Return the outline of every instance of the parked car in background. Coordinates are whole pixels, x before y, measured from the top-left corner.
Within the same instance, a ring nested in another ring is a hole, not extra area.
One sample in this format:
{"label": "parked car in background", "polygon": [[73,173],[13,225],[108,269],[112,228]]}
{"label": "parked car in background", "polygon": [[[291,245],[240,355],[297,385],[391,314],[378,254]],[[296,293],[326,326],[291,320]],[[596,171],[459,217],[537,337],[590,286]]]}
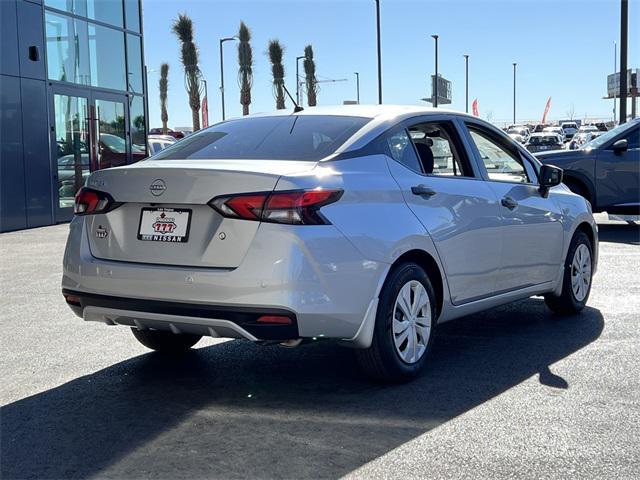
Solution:
{"label": "parked car in background", "polygon": [[565,141],[572,139],[574,135],[578,132],[578,127],[577,123],[573,122],[564,122],[559,126],[563,129],[564,137]]}
{"label": "parked car in background", "polygon": [[526,143],[526,139],[527,140],[523,135],[516,133],[508,133],[508,136],[515,141],[522,144]]}
{"label": "parked car in background", "polygon": [[512,126],[507,129],[506,133],[509,134],[515,134],[519,135],[524,138],[525,142],[528,139],[531,133],[529,129],[527,127],[521,126]]}
{"label": "parked car in background", "polygon": [[586,306],[598,257],[597,229],[586,200],[561,185],[562,169],[543,165],[496,127],[475,117],[444,110],[380,105],[376,106],[318,107],[295,113],[287,111],[226,121],[195,133],[146,160],[125,167],[94,172],[78,195],[63,262],[63,295],[75,314],[87,320],[131,327],[134,335],[146,347],[170,354],[188,350],[203,336],[242,338],[261,344],[295,345],[329,337],[356,349],[356,356],[366,373],[379,380],[397,382],[413,379],[425,367],[437,324],[534,295],[544,295],[549,309],[560,314],[576,314]]}
{"label": "parked car in background", "polygon": [[546,127],[543,129],[543,133],[552,133],[558,135],[561,139],[564,144],[565,140],[566,140],[564,131],[561,127],[557,126],[549,126],[551,127]]}
{"label": "parked car in background", "polygon": [[591,203],[593,211],[624,215],[640,215],[640,119],[635,119],[617,127],[593,139],[576,150],[536,154],[542,162],[559,166],[564,169],[564,182],[572,191],[585,197]]}
{"label": "parked car in background", "polygon": [[594,125],[581,125],[578,130],[578,133],[591,132],[596,132],[600,130]]}
{"label": "parked car in background", "polygon": [[[168,135],[176,139],[181,139],[185,137],[185,134],[181,131],[169,129],[167,129],[167,135]],[[152,135],[163,135],[163,129],[161,128],[153,128],[149,130],[149,134]]]}
{"label": "parked car in background", "polygon": [[559,134],[551,132],[544,132],[540,133],[533,133],[525,144],[525,148],[530,152],[534,153],[542,151],[557,150],[563,149],[564,145],[562,138]]}
{"label": "parked car in background", "polygon": [[596,128],[595,131],[580,132],[575,135],[569,143],[568,147],[571,151],[579,148],[605,132],[599,132]]}
{"label": "parked car in background", "polygon": [[545,128],[549,125],[541,124],[536,124],[532,132],[533,133],[538,133],[543,132],[544,128]]}
{"label": "parked car in background", "polygon": [[170,146],[176,142],[176,140],[174,137],[162,135],[148,135],[148,143],[151,156]]}

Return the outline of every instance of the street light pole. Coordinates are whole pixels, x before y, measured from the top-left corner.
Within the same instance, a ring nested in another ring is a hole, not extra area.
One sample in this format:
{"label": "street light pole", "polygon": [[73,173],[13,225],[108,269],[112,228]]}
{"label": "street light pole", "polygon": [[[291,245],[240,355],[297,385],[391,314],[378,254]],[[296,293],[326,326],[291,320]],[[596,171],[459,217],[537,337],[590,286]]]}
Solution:
{"label": "street light pole", "polygon": [[430,35],[435,41],[435,76],[433,88],[434,92],[433,104],[434,108],[438,108],[438,41],[439,35]]}
{"label": "street light pole", "polygon": [[219,40],[220,65],[220,78],[221,104],[222,120],[225,121],[225,103],[224,80],[224,71],[223,48],[223,43],[229,41],[235,40],[238,38],[235,36],[231,37],[226,37]]}
{"label": "street light pole", "polygon": [[469,105],[468,106],[469,98],[469,87],[468,74],[469,56],[470,55],[466,54],[464,55],[465,61],[465,112],[468,113],[468,109]]}
{"label": "street light pole", "polygon": [[617,43],[618,42],[614,41],[614,82],[613,103],[613,121],[615,125],[616,119],[616,104],[615,83],[615,76],[617,72]]}
{"label": "street light pole", "polygon": [[517,63],[513,63],[513,123],[515,126],[516,122],[516,71]]}
{"label": "street light pole", "polygon": [[621,0],[621,12],[620,41],[621,45],[620,56],[620,95],[619,118],[619,123],[622,124],[626,122],[627,110],[627,92],[628,88],[627,81],[627,63],[628,41],[628,0]]}
{"label": "street light pole", "polygon": [[297,56],[296,59],[296,101],[299,106],[301,102],[300,99],[300,93],[299,88],[300,84],[299,69],[299,60],[305,58],[304,54],[303,56]]}
{"label": "street light pole", "polygon": [[356,81],[357,97],[357,104],[360,104],[360,91],[359,76],[359,72],[354,72],[354,73],[356,77]]}
{"label": "street light pole", "polygon": [[378,80],[378,103],[382,105],[382,76],[381,53],[381,47],[380,24],[380,0],[375,0],[376,4],[376,10],[377,32],[377,58]]}

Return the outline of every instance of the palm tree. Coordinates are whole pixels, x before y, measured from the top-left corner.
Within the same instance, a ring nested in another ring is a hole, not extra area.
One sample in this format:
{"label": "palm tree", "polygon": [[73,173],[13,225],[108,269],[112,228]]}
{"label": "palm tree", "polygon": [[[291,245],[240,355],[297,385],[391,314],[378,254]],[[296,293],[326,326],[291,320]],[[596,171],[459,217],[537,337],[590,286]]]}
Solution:
{"label": "palm tree", "polygon": [[315,62],[313,58],[313,50],[311,45],[307,45],[304,50],[305,57],[304,60],[305,82],[309,107],[316,106],[318,89],[317,80],[315,75],[316,69]]}
{"label": "palm tree", "polygon": [[268,48],[268,53],[272,65],[273,83],[273,91],[276,102],[276,109],[285,109],[284,82],[284,67],[282,63],[283,53],[283,49],[278,40],[270,40]]}
{"label": "palm tree", "polygon": [[238,35],[239,40],[238,49],[238,60],[239,66],[238,77],[238,81],[240,88],[240,100],[243,110],[243,115],[249,115],[249,106],[251,102],[251,89],[253,81],[252,66],[253,66],[252,49],[250,44],[251,36],[251,32],[245,24],[241,22]]}
{"label": "palm tree", "polygon": [[200,100],[202,86],[201,77],[201,72],[198,65],[198,50],[193,40],[193,21],[185,14],[179,14],[172,27],[181,44],[181,60],[184,68],[185,76],[185,88],[189,97],[189,105],[192,111],[192,118],[193,130],[196,131],[200,129],[200,117],[199,113],[201,105]]}
{"label": "palm tree", "polygon": [[167,102],[168,78],[169,65],[166,63],[161,64],[159,85],[160,99],[162,130],[163,134],[167,136],[167,125],[168,121]]}

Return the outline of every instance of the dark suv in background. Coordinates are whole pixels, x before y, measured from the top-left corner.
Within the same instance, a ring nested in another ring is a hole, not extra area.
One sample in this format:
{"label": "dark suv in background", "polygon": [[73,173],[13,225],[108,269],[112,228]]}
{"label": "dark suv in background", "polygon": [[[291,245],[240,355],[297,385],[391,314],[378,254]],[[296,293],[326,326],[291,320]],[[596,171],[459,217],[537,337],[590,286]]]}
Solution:
{"label": "dark suv in background", "polygon": [[537,153],[536,157],[542,162],[560,167],[564,170],[564,182],[572,191],[581,195],[591,202],[594,212],[606,212],[610,214],[629,215],[640,215],[640,118],[632,120],[597,137],[576,150],[566,150],[555,152]]}

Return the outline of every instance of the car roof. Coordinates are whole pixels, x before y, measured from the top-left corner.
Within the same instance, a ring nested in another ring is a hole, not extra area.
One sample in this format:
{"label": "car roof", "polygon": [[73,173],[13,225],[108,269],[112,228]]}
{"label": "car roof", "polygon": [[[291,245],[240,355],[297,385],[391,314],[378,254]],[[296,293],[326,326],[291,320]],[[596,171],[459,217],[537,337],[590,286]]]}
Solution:
{"label": "car roof", "polygon": [[478,120],[480,119],[460,111],[416,105],[401,105],[384,104],[380,105],[343,105],[308,107],[299,112],[293,112],[293,108],[289,108],[272,112],[267,112],[252,114],[247,117],[237,117],[226,120],[233,121],[248,118],[282,116],[292,115],[301,116],[347,116],[367,118],[371,120],[340,147],[336,150],[336,154],[360,148],[371,139],[385,130],[406,119],[417,116],[455,115],[455,116]]}

